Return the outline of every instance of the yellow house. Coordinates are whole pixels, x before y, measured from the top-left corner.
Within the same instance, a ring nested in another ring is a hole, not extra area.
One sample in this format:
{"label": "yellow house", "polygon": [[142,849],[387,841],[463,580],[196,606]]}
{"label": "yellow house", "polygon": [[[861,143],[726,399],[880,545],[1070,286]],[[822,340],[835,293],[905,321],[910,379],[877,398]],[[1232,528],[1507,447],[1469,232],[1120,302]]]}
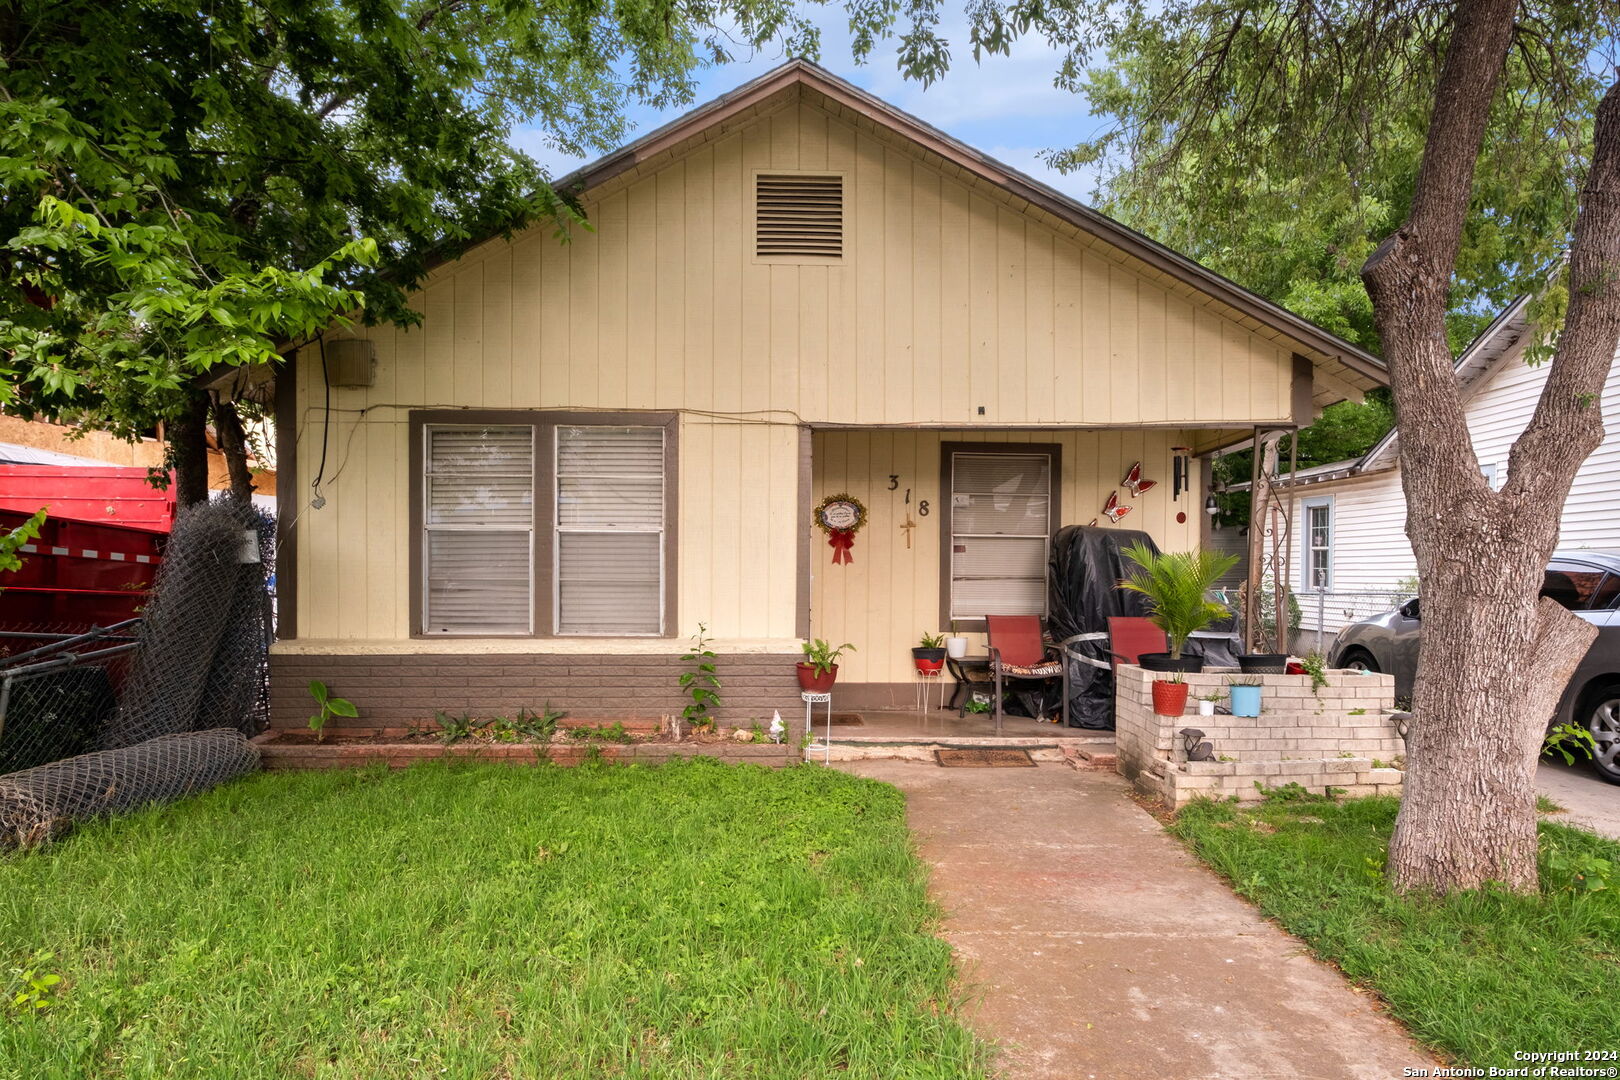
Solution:
{"label": "yellow house", "polygon": [[[561,243],[548,224],[484,242],[432,271],[415,299],[422,325],[339,331],[294,353],[277,380],[279,463],[293,493],[282,499],[279,639],[271,652],[276,724],[302,724],[308,678],[322,677],[377,724],[425,720],[437,709],[487,714],[549,703],[581,716],[644,717],[680,712],[680,657],[701,624],[719,655],[727,720],[802,709],[792,666],[806,637],[849,643],[835,691],[841,708],[912,700],[910,651],[924,632],[980,629],[984,615],[1043,611],[1048,536],[1059,525],[1100,520],[1111,493],[1132,509],[1118,527],[1146,529],[1164,549],[1192,549],[1207,529],[1199,454],[1256,434],[1309,424],[1321,407],[1387,381],[1378,359],[804,61],[792,61],[567,178],[593,225]],[[812,515],[831,495],[850,495],[867,513],[844,563]],[[1133,497],[1120,481],[1136,462],[1158,486]],[[1187,491],[1172,493],[1174,456],[1192,462]]]}

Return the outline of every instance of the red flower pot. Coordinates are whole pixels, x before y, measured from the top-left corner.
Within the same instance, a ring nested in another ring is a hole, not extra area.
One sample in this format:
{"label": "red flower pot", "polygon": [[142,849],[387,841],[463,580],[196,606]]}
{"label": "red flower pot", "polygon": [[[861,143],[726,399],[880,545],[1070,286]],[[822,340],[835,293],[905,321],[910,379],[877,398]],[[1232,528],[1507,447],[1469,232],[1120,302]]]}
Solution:
{"label": "red flower pot", "polygon": [[1155,680],[1152,684],[1152,693],[1155,714],[1167,716],[1181,716],[1184,712],[1190,689],[1186,683],[1177,683],[1166,680]]}
{"label": "red flower pot", "polygon": [[947,651],[942,648],[914,647],[911,651],[917,671],[927,674],[936,673],[942,669]]}
{"label": "red flower pot", "polygon": [[826,693],[834,684],[837,676],[838,664],[831,665],[830,669],[817,674],[815,665],[801,662],[796,664],[797,676],[802,689],[807,692]]}

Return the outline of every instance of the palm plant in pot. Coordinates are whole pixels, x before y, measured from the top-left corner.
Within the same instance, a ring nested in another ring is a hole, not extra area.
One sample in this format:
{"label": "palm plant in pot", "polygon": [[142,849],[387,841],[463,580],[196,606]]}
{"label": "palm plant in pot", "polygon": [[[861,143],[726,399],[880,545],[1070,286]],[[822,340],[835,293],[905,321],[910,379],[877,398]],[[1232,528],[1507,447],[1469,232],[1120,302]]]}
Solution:
{"label": "palm plant in pot", "polygon": [[944,635],[924,633],[921,637],[919,646],[913,647],[911,651],[915,665],[918,671],[924,674],[933,674],[941,671],[946,655]]}
{"label": "palm plant in pot", "polygon": [[801,645],[805,660],[796,665],[798,679],[802,689],[808,692],[825,693],[831,688],[837,677],[838,666],[837,662],[843,651],[855,651],[854,645],[847,643],[834,647],[822,639],[814,639]]}
{"label": "palm plant in pot", "polygon": [[1169,653],[1144,653],[1139,657],[1142,668],[1160,671],[1198,672],[1202,670],[1202,656],[1183,656],[1184,647],[1190,636],[1226,614],[1226,607],[1208,599],[1206,593],[1237,563],[1237,557],[1201,550],[1190,552],[1155,552],[1140,541],[1122,550],[1122,554],[1137,565],[1119,584],[1120,588],[1145,596],[1149,619],[1166,633]]}

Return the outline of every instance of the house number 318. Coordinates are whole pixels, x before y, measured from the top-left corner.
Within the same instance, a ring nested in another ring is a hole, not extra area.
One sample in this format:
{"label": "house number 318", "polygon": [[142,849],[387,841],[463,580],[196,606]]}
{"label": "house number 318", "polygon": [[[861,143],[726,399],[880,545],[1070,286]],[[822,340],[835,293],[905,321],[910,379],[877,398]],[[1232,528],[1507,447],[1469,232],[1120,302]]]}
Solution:
{"label": "house number 318", "polygon": [[[889,481],[888,490],[893,491],[899,490],[900,474],[888,474]],[[930,512],[929,500],[920,500],[918,504],[918,513],[922,516],[928,516]],[[908,506],[911,502],[911,490],[908,486],[905,490],[903,500]]]}

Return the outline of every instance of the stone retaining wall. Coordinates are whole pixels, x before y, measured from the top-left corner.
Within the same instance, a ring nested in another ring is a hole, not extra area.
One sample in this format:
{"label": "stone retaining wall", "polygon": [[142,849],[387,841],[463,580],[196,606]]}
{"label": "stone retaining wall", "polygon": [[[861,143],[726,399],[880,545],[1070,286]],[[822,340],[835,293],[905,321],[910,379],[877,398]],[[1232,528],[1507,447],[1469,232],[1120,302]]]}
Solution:
{"label": "stone retaining wall", "polygon": [[[1196,710],[1199,694],[1221,693],[1221,705],[1229,707],[1226,680],[1236,672],[1215,671],[1185,676],[1190,692],[1185,713],[1178,717],[1157,716],[1152,707],[1152,681],[1162,675],[1131,665],[1120,665],[1116,680],[1116,741],[1119,771],[1143,790],[1177,807],[1199,796],[1256,801],[1263,796],[1256,784],[1270,788],[1295,783],[1316,795],[1338,788],[1348,795],[1399,794],[1402,774],[1390,765],[1404,757],[1404,743],[1392,718],[1394,689],[1392,676],[1329,671],[1326,684],[1313,693],[1309,675],[1262,675],[1262,715],[1252,718],[1224,715],[1200,716]],[[1220,760],[1188,763],[1180,729],[1200,729]]]}

